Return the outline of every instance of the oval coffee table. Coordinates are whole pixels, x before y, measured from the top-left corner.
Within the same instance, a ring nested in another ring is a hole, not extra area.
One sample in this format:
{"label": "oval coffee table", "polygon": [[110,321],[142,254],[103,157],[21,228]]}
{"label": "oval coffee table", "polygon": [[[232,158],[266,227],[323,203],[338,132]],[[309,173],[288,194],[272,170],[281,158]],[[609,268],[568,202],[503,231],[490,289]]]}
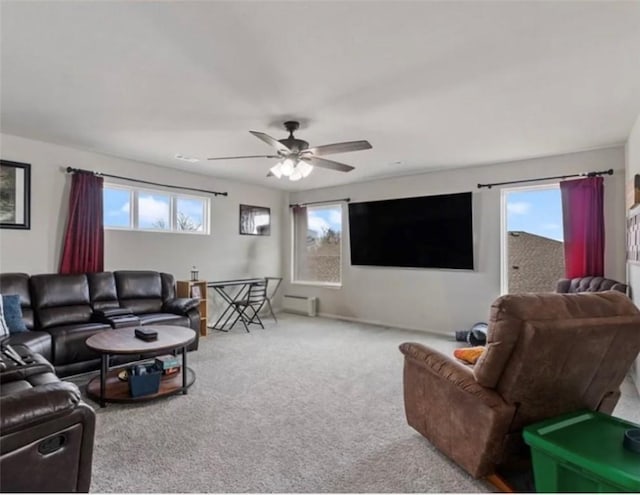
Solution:
{"label": "oval coffee table", "polygon": [[[195,381],[195,374],[192,369],[187,367],[187,346],[195,340],[197,334],[193,330],[183,327],[164,325],[145,325],[143,328],[158,331],[158,340],[146,341],[136,338],[133,327],[127,328],[106,330],[89,337],[86,342],[87,347],[101,354],[101,366],[100,375],[91,379],[86,388],[88,396],[98,401],[103,408],[107,402],[133,402],[150,400],[182,392],[186,394],[188,389]],[[160,388],[157,393],[136,397],[130,397],[128,382],[118,379],[118,371],[125,365],[109,368],[109,360],[112,355],[124,355],[158,353],[164,351],[171,352],[181,349],[182,359],[182,365],[180,371],[171,376],[161,378]]]}

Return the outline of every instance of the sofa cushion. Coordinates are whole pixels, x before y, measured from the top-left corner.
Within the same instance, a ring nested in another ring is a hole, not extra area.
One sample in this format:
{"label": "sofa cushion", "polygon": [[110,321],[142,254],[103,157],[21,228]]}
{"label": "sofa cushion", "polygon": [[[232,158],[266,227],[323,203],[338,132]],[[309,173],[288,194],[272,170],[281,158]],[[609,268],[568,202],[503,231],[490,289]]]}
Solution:
{"label": "sofa cushion", "polygon": [[115,279],[112,272],[101,272],[99,273],[91,273],[87,274],[87,278],[89,286],[89,291],[91,304],[94,310],[101,310],[113,308],[118,308],[120,305],[118,298]]}
{"label": "sofa cushion", "polygon": [[41,329],[66,324],[82,323],[89,322],[92,314],[92,309],[90,304],[88,280],[85,274],[71,275],[46,274],[32,276],[30,280],[33,298],[32,302]]}
{"label": "sofa cushion", "polygon": [[2,295],[2,317],[7,328],[10,334],[18,333],[27,331],[27,328],[23,320],[20,300],[20,296],[16,294],[9,295]]}
{"label": "sofa cushion", "polygon": [[156,324],[163,325],[169,325],[184,326],[189,327],[189,318],[185,316],[182,316],[170,313],[151,313],[139,315],[139,318],[142,325],[152,325]]}
{"label": "sofa cushion", "polygon": [[29,275],[24,273],[4,273],[0,275],[0,294],[18,294],[20,297],[20,301],[22,312],[22,317],[25,324],[28,329],[33,329],[34,325],[34,314],[32,308],[31,298],[29,286]]}
{"label": "sofa cushion", "polygon": [[109,325],[101,323],[87,323],[83,324],[78,324],[64,325],[48,328],[47,331],[52,335],[53,345],[53,364],[57,366],[72,363],[94,359],[100,356],[99,354],[89,349],[85,344],[87,339],[98,332],[110,329]]}

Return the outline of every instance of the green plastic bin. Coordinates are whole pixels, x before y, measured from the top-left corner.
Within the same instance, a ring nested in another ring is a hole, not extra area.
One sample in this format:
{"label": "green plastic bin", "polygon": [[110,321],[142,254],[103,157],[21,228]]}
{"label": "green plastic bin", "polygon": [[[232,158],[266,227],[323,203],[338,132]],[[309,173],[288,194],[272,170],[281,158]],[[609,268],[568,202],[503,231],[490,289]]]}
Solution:
{"label": "green plastic bin", "polygon": [[624,432],[628,429],[640,427],[640,426],[617,418],[593,411],[580,411],[528,426],[524,430],[524,440],[531,448],[535,483],[537,492],[640,492],[640,455],[623,447]]}

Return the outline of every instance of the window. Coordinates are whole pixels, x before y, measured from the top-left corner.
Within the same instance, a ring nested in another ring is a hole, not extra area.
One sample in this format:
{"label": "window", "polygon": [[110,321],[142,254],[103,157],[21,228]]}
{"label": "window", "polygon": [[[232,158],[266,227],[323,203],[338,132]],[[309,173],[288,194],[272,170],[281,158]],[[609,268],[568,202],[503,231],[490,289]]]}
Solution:
{"label": "window", "polygon": [[182,232],[205,234],[209,233],[208,216],[210,199],[203,197],[177,195],[159,191],[137,189],[107,184],[103,190],[104,212],[104,228],[151,231]]}
{"label": "window", "polygon": [[338,204],[307,207],[295,207],[293,211],[294,258],[293,277],[295,282],[337,285],[341,284],[341,262],[342,206]]}
{"label": "window", "polygon": [[545,292],[554,290],[557,280],[564,277],[564,255],[562,205],[559,185],[550,185],[522,187],[502,190],[503,213],[502,250],[502,293]]}
{"label": "window", "polygon": [[148,230],[148,229],[159,230],[170,230],[170,198],[168,195],[156,194],[148,192],[139,191],[137,195],[137,206],[138,228]]}
{"label": "window", "polygon": [[104,227],[131,228],[131,202],[130,200],[131,194],[129,190],[103,187],[103,195]]}
{"label": "window", "polygon": [[198,232],[203,232],[205,223],[205,202],[208,203],[207,200],[200,198],[191,198],[177,197],[176,202],[177,207],[176,226],[177,230],[181,231]]}

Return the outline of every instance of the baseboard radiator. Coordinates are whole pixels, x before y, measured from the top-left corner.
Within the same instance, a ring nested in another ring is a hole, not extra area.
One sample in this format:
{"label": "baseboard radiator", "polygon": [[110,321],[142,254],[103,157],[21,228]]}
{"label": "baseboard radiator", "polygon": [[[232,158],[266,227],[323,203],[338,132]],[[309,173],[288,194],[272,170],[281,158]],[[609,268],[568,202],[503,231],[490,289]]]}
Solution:
{"label": "baseboard radiator", "polygon": [[291,313],[300,314],[312,317],[317,316],[317,297],[312,297],[289,295],[284,295],[283,300],[283,311]]}

